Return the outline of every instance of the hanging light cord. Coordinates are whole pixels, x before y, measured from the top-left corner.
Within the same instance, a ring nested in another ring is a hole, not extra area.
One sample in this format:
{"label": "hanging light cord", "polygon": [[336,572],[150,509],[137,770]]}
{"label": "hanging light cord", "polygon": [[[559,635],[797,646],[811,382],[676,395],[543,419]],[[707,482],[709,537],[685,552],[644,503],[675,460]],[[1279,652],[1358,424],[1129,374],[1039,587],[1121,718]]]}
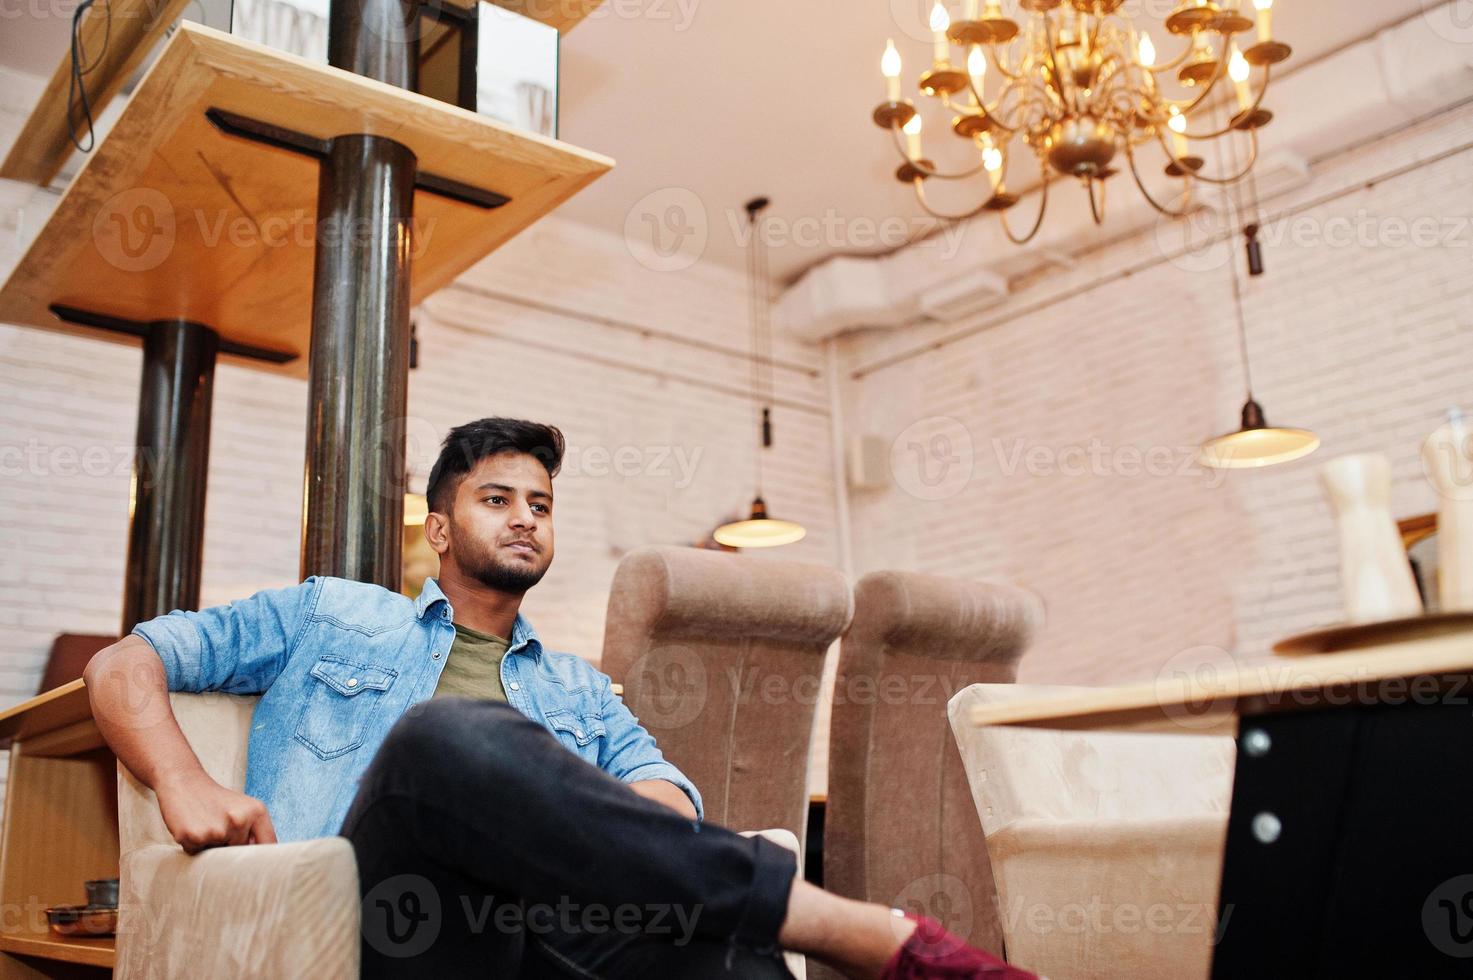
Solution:
{"label": "hanging light cord", "polygon": [[[102,47],[91,63],[84,65],[86,54],[81,41],[80,32],[81,20],[95,0],[82,0],[73,13],[71,24],[70,51],[70,69],[68,79],[67,125],[70,139],[74,146],[83,153],[90,152],[96,144],[91,107],[87,94],[84,76],[94,70],[106,55],[110,40],[111,18],[111,0],[104,0],[104,9],[106,17]],[[87,129],[87,145],[83,146],[78,134],[75,112],[79,108]]]}
{"label": "hanging light cord", "polygon": [[[1241,281],[1237,270],[1236,257],[1231,246],[1228,247],[1233,300],[1237,322],[1240,353],[1247,396],[1250,402],[1253,398],[1253,388]],[[1241,189],[1224,183],[1220,188],[1228,225],[1242,231],[1240,224],[1242,209],[1235,196]],[[1224,165],[1222,143],[1230,143],[1232,172],[1237,172],[1239,157],[1236,144],[1230,134],[1227,139],[1214,141],[1214,149],[1219,169]],[[1214,126],[1220,108],[1215,105],[1212,111]]]}
{"label": "hanging light cord", "polygon": [[761,209],[754,202],[748,205],[749,223],[749,237],[746,257],[751,341],[750,384],[754,420],[757,424],[754,456],[756,497],[762,497],[762,458],[767,428],[765,424],[767,409],[763,397],[761,359],[762,337],[761,320],[763,309],[759,288],[762,264],[760,255],[762,240],[759,216]]}

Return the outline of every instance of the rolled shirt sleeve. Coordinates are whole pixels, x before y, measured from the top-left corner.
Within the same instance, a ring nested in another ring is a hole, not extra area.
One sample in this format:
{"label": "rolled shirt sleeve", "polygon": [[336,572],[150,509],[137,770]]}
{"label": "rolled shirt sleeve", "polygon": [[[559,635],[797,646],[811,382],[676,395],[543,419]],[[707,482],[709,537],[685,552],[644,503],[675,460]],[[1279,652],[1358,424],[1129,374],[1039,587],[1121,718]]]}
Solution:
{"label": "rolled shirt sleeve", "polygon": [[665,760],[654,739],[638,721],[619,696],[613,692],[609,679],[600,673],[603,703],[602,714],[607,733],[604,749],[599,764],[604,771],[625,783],[653,780],[664,780],[680,788],[692,802],[699,820],[705,819],[701,795],[691,780],[674,765]]}
{"label": "rolled shirt sleeve", "polygon": [[322,579],[313,577],[294,587],[262,591],[242,600],[197,611],[175,611],[135,626],[131,632],[149,642],[162,661],[169,691],[193,692],[220,691],[235,694],[258,694],[264,692],[280,674],[302,632],[321,591]]}

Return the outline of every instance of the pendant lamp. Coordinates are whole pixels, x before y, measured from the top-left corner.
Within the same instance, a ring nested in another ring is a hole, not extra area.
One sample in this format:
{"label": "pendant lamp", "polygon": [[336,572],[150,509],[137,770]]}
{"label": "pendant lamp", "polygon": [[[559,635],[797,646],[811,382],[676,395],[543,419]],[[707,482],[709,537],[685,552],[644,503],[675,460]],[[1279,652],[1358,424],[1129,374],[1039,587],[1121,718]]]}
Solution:
{"label": "pendant lamp", "polygon": [[752,344],[751,377],[752,404],[760,421],[760,438],[756,453],[756,492],[748,519],[723,524],[714,531],[713,538],[721,545],[738,548],[763,548],[792,544],[804,538],[807,530],[799,523],[770,517],[762,493],[762,464],[765,451],[772,446],[771,402],[772,398],[770,308],[766,246],[760,228],[760,215],[770,202],[767,198],[756,198],[746,204],[749,221],[747,263]]}
{"label": "pendant lamp", "polygon": [[[1261,406],[1253,396],[1241,285],[1235,258],[1229,264],[1246,393],[1238,430],[1209,439],[1200,447],[1199,460],[1205,465],[1220,469],[1258,468],[1296,460],[1314,452],[1320,445],[1319,437],[1312,430],[1269,425]],[[1244,229],[1246,251],[1250,275],[1261,275],[1263,271],[1262,252],[1257,237],[1258,224],[1250,223]],[[1223,195],[1226,211],[1235,222],[1241,209],[1234,207],[1228,189],[1224,186]],[[1254,206],[1256,212],[1257,202],[1255,181]]]}

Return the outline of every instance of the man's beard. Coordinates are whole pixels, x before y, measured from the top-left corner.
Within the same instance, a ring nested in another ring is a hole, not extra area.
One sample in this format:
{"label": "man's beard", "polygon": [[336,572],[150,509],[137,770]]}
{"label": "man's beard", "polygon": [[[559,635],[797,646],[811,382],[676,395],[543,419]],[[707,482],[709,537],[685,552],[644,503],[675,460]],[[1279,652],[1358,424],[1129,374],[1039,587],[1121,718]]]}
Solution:
{"label": "man's beard", "polygon": [[491,589],[508,594],[523,594],[539,582],[550,566],[550,562],[538,567],[520,560],[503,561],[495,553],[478,547],[469,554],[458,556],[458,562],[464,571]]}

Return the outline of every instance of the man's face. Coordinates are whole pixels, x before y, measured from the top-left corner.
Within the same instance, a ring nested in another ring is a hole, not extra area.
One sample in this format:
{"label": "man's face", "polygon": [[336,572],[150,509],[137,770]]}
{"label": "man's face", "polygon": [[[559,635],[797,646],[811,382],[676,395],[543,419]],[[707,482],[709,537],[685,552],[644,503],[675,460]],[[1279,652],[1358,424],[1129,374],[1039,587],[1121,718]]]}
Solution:
{"label": "man's face", "polygon": [[463,574],[499,591],[520,595],[537,583],[549,568],[554,554],[552,481],[543,465],[531,454],[508,452],[483,459],[458,483],[449,515],[431,514],[426,523],[426,536],[444,562],[454,562]]}

